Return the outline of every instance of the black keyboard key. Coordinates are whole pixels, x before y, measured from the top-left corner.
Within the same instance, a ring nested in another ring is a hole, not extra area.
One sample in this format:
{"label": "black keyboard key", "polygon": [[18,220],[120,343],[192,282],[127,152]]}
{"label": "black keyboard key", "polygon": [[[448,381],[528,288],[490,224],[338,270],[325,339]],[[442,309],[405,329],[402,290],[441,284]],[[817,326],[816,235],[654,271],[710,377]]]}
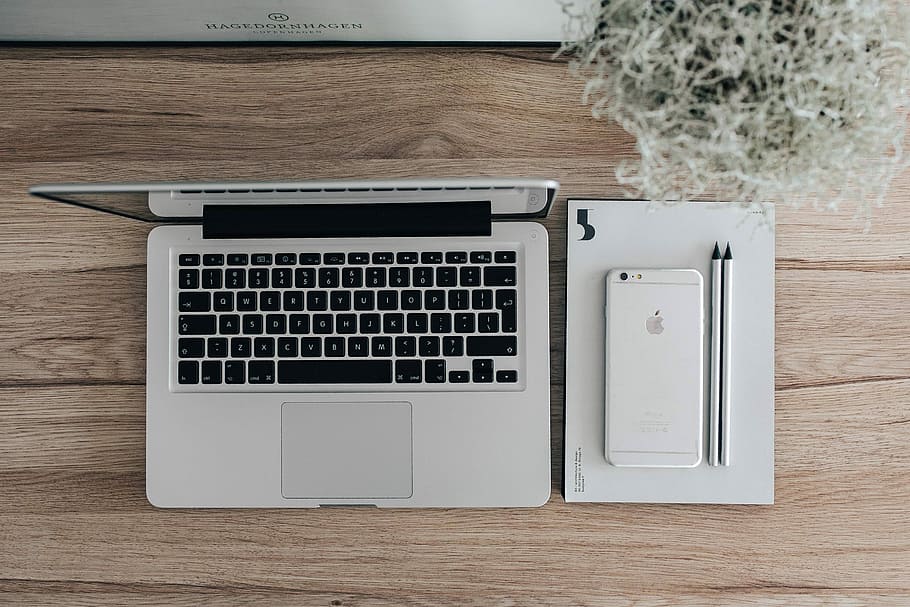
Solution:
{"label": "black keyboard key", "polygon": [[400,313],[387,313],[383,315],[383,332],[387,334],[400,334],[404,332],[404,315]]}
{"label": "black keyboard key", "polygon": [[495,297],[496,303],[496,308],[500,310],[501,314],[501,328],[502,332],[511,333],[517,331],[517,314],[516,307],[517,291],[510,289],[502,289],[496,291]]}
{"label": "black keyboard key", "polygon": [[417,360],[397,360],[395,364],[395,379],[396,383],[420,383],[422,379],[421,361]]}
{"label": "black keyboard key", "polygon": [[469,382],[470,377],[468,371],[449,371],[449,383],[465,383]]}
{"label": "black keyboard key", "polygon": [[327,337],[324,341],[324,353],[326,357],[343,357],[345,353],[345,339],[341,337]]}
{"label": "black keyboard key", "polygon": [[395,257],[393,253],[389,252],[377,252],[372,254],[372,264],[381,264],[386,265],[390,264],[395,263]]}
{"label": "black keyboard key", "polygon": [[472,361],[472,368],[475,373],[482,372],[493,372],[493,359],[476,359]]}
{"label": "black keyboard key", "polygon": [[289,333],[294,334],[305,334],[310,332],[310,317],[306,314],[291,314],[289,318]]}
{"label": "black keyboard key", "polygon": [[439,264],[443,263],[443,254],[440,252],[422,252],[421,255],[421,263],[426,264]]}
{"label": "black keyboard key", "polygon": [[248,284],[250,288],[261,289],[269,287],[269,270],[264,268],[251,268],[248,273]]}
{"label": "black keyboard key", "polygon": [[256,292],[242,292],[237,294],[236,305],[237,311],[257,311],[257,296]]}
{"label": "black keyboard key", "polygon": [[215,334],[216,322],[216,315],[180,315],[178,319],[178,333],[181,335],[211,335]]}
{"label": "black keyboard key", "polygon": [[178,274],[179,288],[184,289],[197,289],[199,286],[199,271],[194,269],[181,269]]}
{"label": "black keyboard key", "polygon": [[274,361],[251,361],[248,366],[248,382],[251,384],[271,384],[275,382]]}
{"label": "black keyboard key", "polygon": [[475,372],[473,375],[473,383],[492,383],[494,377],[492,372],[480,372],[482,373]]}
{"label": "black keyboard key", "polygon": [[365,275],[365,284],[367,287],[378,288],[386,287],[386,268],[382,267],[376,268],[367,268]]}
{"label": "black keyboard key", "polygon": [[221,312],[229,312],[234,310],[234,294],[231,292],[218,292],[213,295],[213,310]]}
{"label": "black keyboard key", "polygon": [[201,380],[203,384],[222,384],[222,365],[220,361],[204,361],[201,366]]}
{"label": "black keyboard key", "polygon": [[[206,254],[202,256],[203,265],[208,266],[219,266],[224,265],[224,261],[225,259],[223,254]],[[219,382],[211,382],[214,383],[220,383],[220,364],[219,367]]]}
{"label": "black keyboard key", "polygon": [[318,273],[319,277],[319,288],[338,288],[340,284],[339,275],[339,269],[334,267],[328,268],[323,267],[319,269]]}
{"label": "black keyboard key", "polygon": [[351,309],[351,293],[347,291],[332,291],[329,296],[330,304],[330,309],[333,311],[346,311]]}
{"label": "black keyboard key", "polygon": [[492,262],[492,256],[491,252],[487,251],[476,251],[470,253],[470,262],[477,264],[486,264]]}
{"label": "black keyboard key", "polygon": [[511,370],[501,370],[496,372],[496,381],[500,383],[517,383],[517,371]]}
{"label": "black keyboard key", "polygon": [[428,290],[424,292],[424,307],[428,310],[441,310],[445,309],[446,301],[446,295],[444,290]]}
{"label": "black keyboard key", "polygon": [[244,334],[261,334],[263,331],[263,319],[262,315],[256,314],[247,314],[242,316],[242,329]]}
{"label": "black keyboard key", "polygon": [[342,270],[342,286],[346,288],[360,288],[363,284],[363,269],[358,267],[347,267]]}
{"label": "black keyboard key", "polygon": [[272,265],[272,254],[258,253],[260,254],[252,254],[251,265]]}
{"label": "black keyboard key", "polygon": [[180,292],[178,300],[178,310],[182,312],[206,312],[210,311],[211,301],[210,293],[206,292]]}
{"label": "black keyboard key", "polygon": [[178,354],[180,358],[201,358],[205,356],[205,340],[201,338],[180,338],[178,341]]}
{"label": "black keyboard key", "polygon": [[516,263],[516,255],[515,251],[497,251],[494,255],[494,259],[496,263]]}
{"label": "black keyboard key", "polygon": [[476,310],[486,310],[493,309],[493,291],[486,289],[480,289],[472,291],[472,308]]}
{"label": "black keyboard key", "polygon": [[380,310],[398,310],[398,293],[394,291],[383,290],[378,292],[377,297],[377,308]]}
{"label": "black keyboard key", "polygon": [[479,333],[499,333],[499,318],[497,313],[479,313],[477,319],[478,327],[477,329]]}
{"label": "black keyboard key", "polygon": [[475,332],[475,317],[473,313],[458,313],[454,315],[454,324],[456,333],[471,333]]}
{"label": "black keyboard key", "polygon": [[410,286],[410,270],[406,267],[394,267],[389,269],[388,282],[390,286],[394,287],[405,288]]}
{"label": "black keyboard key", "polygon": [[398,264],[414,264],[418,263],[418,254],[415,252],[399,252],[396,257]]}
{"label": "black keyboard key", "polygon": [[274,268],[272,271],[272,288],[288,289],[292,286],[292,270],[289,268]]}
{"label": "black keyboard key", "polygon": [[373,291],[355,291],[353,294],[353,306],[356,311],[369,311],[375,309],[375,295]]}
{"label": "black keyboard key", "polygon": [[445,262],[449,264],[462,264],[468,262],[468,256],[466,252],[447,252],[445,255]]}
{"label": "black keyboard key", "polygon": [[281,294],[276,291],[265,291],[260,293],[259,302],[259,308],[263,311],[278,311],[281,307]]}
{"label": "black keyboard key", "polygon": [[416,287],[430,287],[434,286],[434,282],[433,278],[434,274],[433,268],[427,267],[415,267],[413,270],[412,284]]}
{"label": "black keyboard key", "polygon": [[313,357],[317,358],[321,356],[322,350],[322,343],[321,338],[312,338],[301,338],[300,349],[301,357],[305,357],[308,358]]}
{"label": "black keyboard key", "polygon": [[370,257],[368,253],[362,252],[358,252],[354,253],[348,253],[348,263],[354,265],[362,265],[370,263]]}
{"label": "black keyboard key", "polygon": [[446,364],[445,360],[425,360],[425,381],[429,383],[445,383],[446,379]]}
{"label": "black keyboard key", "polygon": [[469,291],[460,289],[458,290],[451,290],[448,294],[448,307],[452,310],[464,310],[469,308]]}
{"label": "black keyboard key", "polygon": [[199,363],[196,361],[180,361],[178,364],[178,384],[197,384],[199,381]]}
{"label": "black keyboard key", "polygon": [[250,338],[246,337],[235,337],[231,339],[231,356],[234,358],[247,358],[251,356],[252,352],[252,342]]}
{"label": "black keyboard key", "polygon": [[392,361],[362,360],[320,360],[306,361],[302,360],[294,361],[287,360],[278,362],[278,382],[282,384],[345,384],[392,383]]}
{"label": "black keyboard key", "polygon": [[481,268],[477,266],[466,266],[460,268],[460,286],[479,286],[481,283]]}
{"label": "black keyboard key", "polygon": [[245,361],[227,361],[224,365],[224,384],[241,384],[245,383]]}
{"label": "black keyboard key", "polygon": [[468,356],[517,356],[517,338],[513,336],[468,336],[466,345]]}
{"label": "black keyboard key", "polygon": [[338,314],[335,319],[336,327],[336,332],[339,334],[353,334],[357,332],[357,315],[353,314]]}
{"label": "black keyboard key", "polygon": [[246,287],[246,272],[242,269],[228,269],[225,273],[225,287],[233,289],[241,289]]}
{"label": "black keyboard key", "polygon": [[516,283],[516,268],[507,266],[492,266],[484,268],[484,286],[514,286]]}
{"label": "black keyboard key", "polygon": [[407,316],[407,329],[408,333],[416,334],[427,333],[428,331],[428,315],[425,313],[409,313]]}
{"label": "black keyboard key", "polygon": [[260,337],[254,339],[253,348],[253,356],[259,358],[270,358],[275,356],[275,339],[270,337]]}
{"label": "black keyboard key", "polygon": [[332,252],[334,253],[325,253],[323,256],[323,263],[329,265],[344,265],[346,257],[344,253]]}
{"label": "black keyboard key", "polygon": [[285,291],[283,295],[283,310],[288,311],[302,311],[304,308],[304,293],[301,291]]}
{"label": "black keyboard key", "polygon": [[222,288],[223,276],[221,269],[204,269],[201,274],[202,278],[202,288],[207,289],[218,289]]}
{"label": "black keyboard key", "polygon": [[292,357],[296,358],[298,353],[298,339],[293,337],[283,337],[278,339],[277,344],[277,353],[279,357]]}
{"label": "black keyboard key", "polygon": [[369,355],[369,338],[365,337],[349,337],[347,346],[349,357],[365,357]]}
{"label": "black keyboard key", "polygon": [[406,310],[420,310],[422,307],[422,299],[421,292],[416,290],[406,290],[401,292],[401,309]]}
{"label": "black keyboard key", "polygon": [[287,319],[285,315],[281,314],[270,314],[266,316],[266,333],[274,335],[279,334],[285,334],[287,331]]}
{"label": "black keyboard key", "polygon": [[226,335],[234,335],[240,333],[240,317],[237,315],[230,314],[232,315],[223,315],[219,316],[219,333]]}
{"label": "black keyboard key", "polygon": [[368,313],[360,315],[360,333],[365,334],[376,334],[380,332],[381,328],[380,314]]}
{"label": "black keyboard key", "polygon": [[413,357],[417,355],[416,346],[416,338],[408,336],[400,336],[395,338],[395,355],[399,357]]}
{"label": "black keyboard key", "polygon": [[421,357],[436,357],[440,356],[440,342],[439,337],[433,336],[423,336],[418,339],[418,352]]}
{"label": "black keyboard key", "polygon": [[325,311],[328,307],[328,294],[324,291],[309,291],[306,295],[306,308],[311,311]]}
{"label": "black keyboard key", "polygon": [[295,287],[299,289],[307,289],[316,287],[316,268],[299,268],[295,270]]}
{"label": "black keyboard key", "polygon": [[321,255],[318,253],[301,253],[299,256],[299,264],[311,266],[316,265],[320,265],[321,261]]}
{"label": "black keyboard key", "polygon": [[452,325],[452,318],[450,313],[434,313],[430,315],[430,331],[433,333],[450,333]]}
{"label": "black keyboard key", "polygon": [[334,333],[334,317],[330,314],[315,314],[313,317],[313,333],[326,335]]}
{"label": "black keyboard key", "polygon": [[296,264],[297,259],[297,255],[294,253],[280,253],[275,255],[275,265],[292,265]]}
{"label": "black keyboard key", "polygon": [[457,268],[453,267],[440,267],[436,269],[436,285],[440,287],[457,286]]}
{"label": "black keyboard key", "polygon": [[387,357],[392,356],[392,338],[388,337],[373,337],[371,341],[371,352],[373,357]]}
{"label": "black keyboard key", "polygon": [[200,262],[200,256],[197,254],[180,254],[178,258],[178,264],[181,266],[198,266]]}
{"label": "black keyboard key", "polygon": [[228,354],[228,338],[209,338],[207,344],[207,354],[208,358],[225,358]]}
{"label": "black keyboard key", "polygon": [[448,336],[443,338],[443,356],[455,356],[459,357],[464,355],[464,344],[463,337],[459,336]]}
{"label": "black keyboard key", "polygon": [[227,257],[227,265],[232,266],[244,266],[248,264],[248,256],[245,254],[229,254]]}

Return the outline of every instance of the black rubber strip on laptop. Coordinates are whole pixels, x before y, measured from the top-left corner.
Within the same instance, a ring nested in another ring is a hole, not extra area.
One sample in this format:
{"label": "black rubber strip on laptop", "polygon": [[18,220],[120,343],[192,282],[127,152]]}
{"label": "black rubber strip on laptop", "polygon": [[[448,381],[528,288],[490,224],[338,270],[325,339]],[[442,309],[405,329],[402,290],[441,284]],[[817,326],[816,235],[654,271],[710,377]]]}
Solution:
{"label": "black rubber strip on laptop", "polygon": [[364,203],[256,205],[206,204],[203,209],[203,237],[207,239],[278,238],[405,237],[489,236],[491,232],[491,201],[447,201],[431,203]]}

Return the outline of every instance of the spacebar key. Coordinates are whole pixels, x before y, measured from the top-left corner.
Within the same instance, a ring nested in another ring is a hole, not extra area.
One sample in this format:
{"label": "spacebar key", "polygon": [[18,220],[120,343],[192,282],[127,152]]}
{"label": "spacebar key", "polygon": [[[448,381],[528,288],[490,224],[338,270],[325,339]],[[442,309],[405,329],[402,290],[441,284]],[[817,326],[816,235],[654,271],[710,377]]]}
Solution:
{"label": "spacebar key", "polygon": [[392,362],[387,360],[383,361],[365,360],[293,360],[291,361],[278,361],[278,384],[355,384],[378,383],[392,383]]}

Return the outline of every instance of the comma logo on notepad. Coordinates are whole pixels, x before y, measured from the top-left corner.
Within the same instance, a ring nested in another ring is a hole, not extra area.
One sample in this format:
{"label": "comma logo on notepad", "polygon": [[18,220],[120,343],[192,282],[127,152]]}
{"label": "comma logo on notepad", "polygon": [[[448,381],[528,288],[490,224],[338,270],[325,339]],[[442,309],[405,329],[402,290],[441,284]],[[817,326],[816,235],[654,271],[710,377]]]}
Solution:
{"label": "comma logo on notepad", "polygon": [[583,235],[578,239],[582,241],[587,241],[591,240],[595,237],[596,231],[593,225],[590,224],[588,216],[589,212],[589,209],[578,209],[577,214],[577,224],[582,227],[584,231]]}

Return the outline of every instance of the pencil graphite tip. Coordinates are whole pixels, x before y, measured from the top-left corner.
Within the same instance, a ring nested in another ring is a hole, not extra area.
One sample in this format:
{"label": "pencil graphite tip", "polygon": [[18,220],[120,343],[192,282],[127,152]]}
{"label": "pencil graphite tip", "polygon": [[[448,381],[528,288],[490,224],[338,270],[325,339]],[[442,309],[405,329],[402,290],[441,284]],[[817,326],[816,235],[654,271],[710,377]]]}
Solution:
{"label": "pencil graphite tip", "polygon": [[732,251],[729,243],[728,241],[723,257],[725,259],[731,259],[731,261],[733,257],[732,255]]}
{"label": "pencil graphite tip", "polygon": [[713,251],[712,258],[713,260],[721,259],[721,253],[719,247],[719,243],[715,241],[715,246]]}

